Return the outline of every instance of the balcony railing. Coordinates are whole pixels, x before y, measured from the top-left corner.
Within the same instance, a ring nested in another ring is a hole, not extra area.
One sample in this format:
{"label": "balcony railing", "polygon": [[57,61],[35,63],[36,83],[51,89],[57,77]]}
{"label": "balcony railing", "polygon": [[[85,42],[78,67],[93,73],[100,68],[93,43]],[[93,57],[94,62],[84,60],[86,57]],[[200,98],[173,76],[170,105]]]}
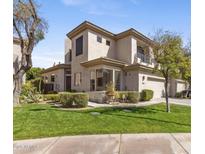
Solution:
{"label": "balcony railing", "polygon": [[150,56],[146,55],[143,54],[138,52],[136,57],[140,59],[142,63],[143,62],[146,63],[151,64],[153,60],[152,59]]}

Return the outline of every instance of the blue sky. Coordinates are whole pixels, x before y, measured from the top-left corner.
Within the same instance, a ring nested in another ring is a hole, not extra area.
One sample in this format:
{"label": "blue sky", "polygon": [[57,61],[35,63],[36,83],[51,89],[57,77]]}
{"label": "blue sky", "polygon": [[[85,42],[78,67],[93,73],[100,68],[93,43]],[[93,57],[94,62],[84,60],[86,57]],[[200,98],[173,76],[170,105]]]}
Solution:
{"label": "blue sky", "polygon": [[42,17],[46,19],[48,23],[49,28],[44,40],[39,43],[34,49],[32,57],[33,59],[33,67],[42,67],[46,68],[52,66],[54,62],[58,64],[59,60],[62,64],[64,61],[64,41],[68,32],[81,23],[85,20],[87,20],[114,33],[118,33],[123,31],[129,28],[134,28],[140,32],[148,36],[158,29],[160,28],[171,31],[179,33],[182,37],[185,42],[190,39],[191,31],[190,33],[191,25],[191,4],[190,0],[51,0],[37,0],[41,6],[39,11]]}

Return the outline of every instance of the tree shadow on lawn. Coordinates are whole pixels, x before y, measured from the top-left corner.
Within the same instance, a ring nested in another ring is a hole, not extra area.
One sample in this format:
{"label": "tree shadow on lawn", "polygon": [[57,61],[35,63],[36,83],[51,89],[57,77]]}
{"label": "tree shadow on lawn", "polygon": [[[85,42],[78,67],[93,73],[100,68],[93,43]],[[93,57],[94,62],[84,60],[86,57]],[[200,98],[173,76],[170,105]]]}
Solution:
{"label": "tree shadow on lawn", "polygon": [[35,108],[33,109],[29,109],[29,111],[44,111],[49,109],[38,108]]}
{"label": "tree shadow on lawn", "polygon": [[188,124],[182,123],[177,122],[164,120],[152,118],[137,116],[125,115],[121,114],[117,114],[105,113],[106,115],[117,116],[127,118],[142,119],[147,120],[154,121],[162,123],[166,123],[173,124],[181,125],[189,127],[192,125]]}
{"label": "tree shadow on lawn", "polygon": [[[146,117],[134,115],[130,115],[129,113],[138,114],[142,115],[145,114],[156,114],[160,112],[161,112],[165,113],[166,111],[158,109],[148,108],[149,109],[142,107],[109,107],[104,107],[106,108],[92,109],[77,111],[72,111],[70,110],[69,112],[83,113],[84,114],[90,114],[92,112],[98,112],[101,114],[95,117],[97,117],[101,115],[115,116],[127,119],[125,118],[141,119],[153,121],[163,123],[172,124],[181,125],[189,127],[191,126],[190,124],[175,122],[176,121],[171,121],[159,119]],[[125,114],[118,113],[121,112],[125,109],[127,109],[131,111],[132,112],[125,112]],[[68,112],[66,110],[59,110],[57,111],[61,111]]]}

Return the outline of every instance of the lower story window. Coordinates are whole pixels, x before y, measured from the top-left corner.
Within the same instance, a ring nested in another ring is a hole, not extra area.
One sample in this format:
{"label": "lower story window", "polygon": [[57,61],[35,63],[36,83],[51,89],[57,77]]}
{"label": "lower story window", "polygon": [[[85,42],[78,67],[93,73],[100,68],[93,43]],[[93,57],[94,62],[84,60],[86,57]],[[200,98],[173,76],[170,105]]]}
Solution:
{"label": "lower story window", "polygon": [[79,73],[75,73],[74,76],[74,85],[77,86],[81,85],[82,79],[82,75],[79,71]]}
{"label": "lower story window", "polygon": [[55,75],[53,73],[51,76],[51,82],[55,82]]}

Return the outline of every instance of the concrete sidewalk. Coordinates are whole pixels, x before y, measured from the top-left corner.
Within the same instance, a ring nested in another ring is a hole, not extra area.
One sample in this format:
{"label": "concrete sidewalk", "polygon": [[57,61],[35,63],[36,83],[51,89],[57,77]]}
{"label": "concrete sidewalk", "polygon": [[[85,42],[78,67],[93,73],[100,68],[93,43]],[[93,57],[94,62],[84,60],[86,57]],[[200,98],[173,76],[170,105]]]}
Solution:
{"label": "concrete sidewalk", "polygon": [[[91,107],[106,107],[121,106],[133,106],[138,107],[151,105],[158,104],[162,102],[165,102],[165,98],[156,98],[158,99],[153,99],[149,101],[140,102],[137,104],[136,104],[121,103],[117,105],[107,104],[103,103],[105,104],[103,104],[92,102],[88,102],[88,106]],[[172,104],[176,104],[180,105],[191,106],[191,99],[181,99],[173,98],[169,98],[169,102]]]}
{"label": "concrete sidewalk", "polygon": [[49,138],[28,140],[14,141],[14,154],[184,154],[191,153],[191,133],[172,133],[174,134],[166,133],[155,133],[153,134],[121,134],[99,135],[89,135],[77,136],[55,137]]}

